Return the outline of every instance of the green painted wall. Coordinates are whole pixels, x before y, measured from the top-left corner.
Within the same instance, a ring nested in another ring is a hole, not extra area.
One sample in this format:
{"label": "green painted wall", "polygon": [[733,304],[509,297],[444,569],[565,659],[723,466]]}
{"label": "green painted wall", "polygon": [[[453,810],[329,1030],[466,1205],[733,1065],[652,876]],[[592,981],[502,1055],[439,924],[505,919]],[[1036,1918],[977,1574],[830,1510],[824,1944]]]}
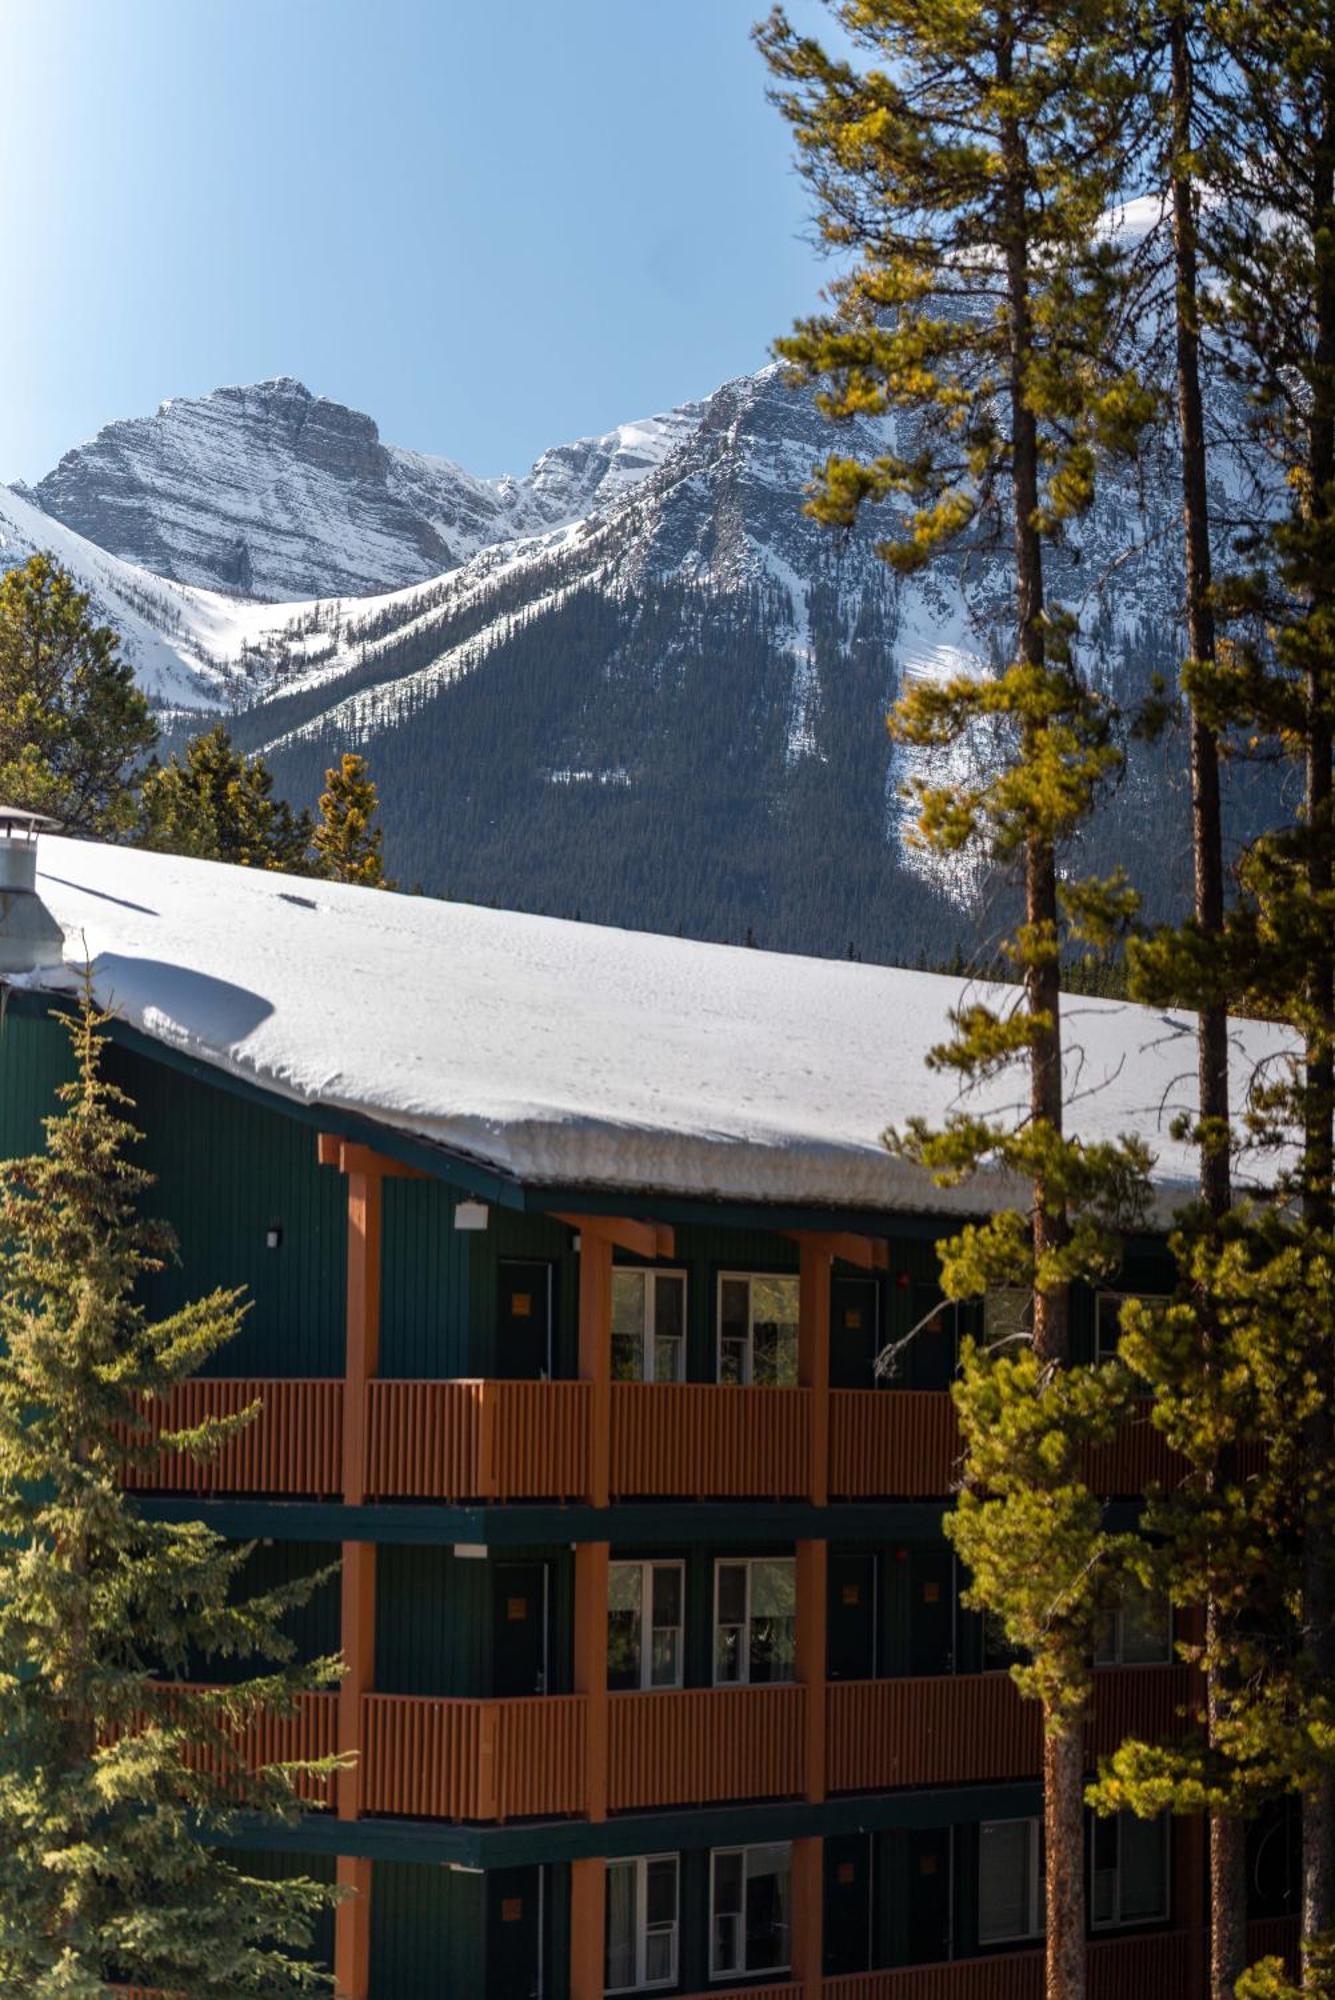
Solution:
{"label": "green painted wall", "polygon": [[393,1546],[381,1549],[377,1569],[377,1691],[390,1694],[486,1698],[493,1692],[493,1600],[497,1571],[509,1563],[548,1562],[550,1693],[567,1692],[571,1685],[573,1658],[573,1557],[568,1549],[518,1549],[486,1558],[458,1557],[448,1548]]}
{"label": "green painted wall", "polygon": [[489,1995],[485,1966],[485,1877],[437,1866],[377,1863],[372,1874],[370,2000],[431,2000],[431,1996]]}
{"label": "green painted wall", "polygon": [[387,1376],[406,1378],[467,1376],[474,1371],[470,1265],[471,1248],[477,1237],[454,1227],[455,1194],[445,1183],[425,1180],[389,1179],[384,1185],[382,1269],[381,1371]]}
{"label": "green painted wall", "polygon": [[7,1009],[0,1016],[0,1158],[22,1157],[43,1149],[43,1119],[59,1111],[56,1094],[59,1085],[70,1078],[73,1070],[67,1034],[60,1023]]}

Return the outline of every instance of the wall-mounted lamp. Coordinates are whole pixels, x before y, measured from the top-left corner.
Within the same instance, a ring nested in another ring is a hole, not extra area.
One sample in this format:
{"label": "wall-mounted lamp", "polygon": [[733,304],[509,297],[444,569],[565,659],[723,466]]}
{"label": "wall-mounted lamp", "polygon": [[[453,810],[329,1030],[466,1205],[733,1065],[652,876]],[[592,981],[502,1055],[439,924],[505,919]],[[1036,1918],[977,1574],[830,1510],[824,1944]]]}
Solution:
{"label": "wall-mounted lamp", "polygon": [[283,1233],[281,1224],[274,1222],[269,1225],[266,1231],[265,1242],[268,1250],[275,1251],[282,1247]]}
{"label": "wall-mounted lamp", "polygon": [[456,1230],[473,1231],[485,1231],[488,1227],[489,1209],[487,1204],[475,1201],[461,1201],[456,1204],[454,1212],[454,1225]]}

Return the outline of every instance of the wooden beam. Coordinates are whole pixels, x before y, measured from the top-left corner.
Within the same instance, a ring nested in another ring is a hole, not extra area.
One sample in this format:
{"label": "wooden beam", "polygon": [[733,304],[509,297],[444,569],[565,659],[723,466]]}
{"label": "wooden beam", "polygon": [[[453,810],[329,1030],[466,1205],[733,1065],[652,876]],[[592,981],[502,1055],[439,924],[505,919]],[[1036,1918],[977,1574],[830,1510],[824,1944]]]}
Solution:
{"label": "wooden beam", "polygon": [[318,1135],[317,1158],[321,1166],[332,1167],[347,1174],[360,1173],[385,1178],[428,1179],[423,1170],[392,1159],[363,1144],[344,1140],[334,1134],[322,1133]]}
{"label": "wooden beam", "polygon": [[358,1170],[349,1174],[347,1190],[347,1266],[345,1380],[343,1422],[343,1493],[347,1505],[365,1504],[367,1478],[367,1385],[378,1373],[380,1338],[381,1250],[383,1202],[383,1184],[379,1175]]}
{"label": "wooden beam", "polygon": [[606,1896],[605,1861],[600,1857],[573,1860],[571,1869],[569,2000],[602,2000],[605,1992],[605,1900]]}
{"label": "wooden beam", "polygon": [[337,1692],[338,1751],[352,1760],[337,1775],[337,1817],[350,1821],[362,1815],[365,1786],[364,1748],[361,1728],[364,1696],[374,1690],[375,1677],[376,1597],[376,1544],[346,1541],[342,1546],[340,1644],[345,1670]]}
{"label": "wooden beam", "polygon": [[337,1858],[336,1879],[339,1888],[349,1892],[337,1906],[335,1916],[335,1985],[337,2000],[369,2000],[371,1898],[372,1890],[372,1863],[367,1859],[341,1856]]}
{"label": "wooden beam", "polygon": [[888,1271],[890,1267],[890,1247],[887,1240],[846,1232],[787,1231],[786,1234],[801,1245],[809,1243],[820,1247],[831,1257],[868,1271]]}
{"label": "wooden beam", "polygon": [[810,1392],[810,1421],[809,1446],[810,1480],[809,1496],[815,1505],[825,1505],[828,1499],[830,1424],[830,1332],[832,1255],[825,1238],[805,1236],[800,1238],[798,1358],[798,1384]]}
{"label": "wooden beam", "polygon": [[828,1543],[823,1540],[799,1540],[796,1544],[796,1678],[805,1688],[805,1714],[804,1797],[808,1802],[821,1803],[826,1796],[827,1632],[828,1628]]}
{"label": "wooden beam", "polygon": [[621,1218],[564,1213],[557,1213],[553,1218],[577,1231],[583,1240],[593,1236],[604,1240],[613,1247],[649,1260],[670,1259],[675,1255],[675,1232],[671,1225],[648,1223],[630,1218]]}
{"label": "wooden beam", "polygon": [[586,1698],[585,1733],[586,1748],[585,1811],[590,1821],[601,1822],[607,1817],[609,1745],[608,1627],[609,1545],[605,1542],[579,1543],[575,1553],[574,1620],[574,1692]]}
{"label": "wooden beam", "polygon": [[821,2000],[823,1981],[823,1839],[817,1837],[796,1839],[791,1844],[791,1959],[793,1980],[804,2000]]}

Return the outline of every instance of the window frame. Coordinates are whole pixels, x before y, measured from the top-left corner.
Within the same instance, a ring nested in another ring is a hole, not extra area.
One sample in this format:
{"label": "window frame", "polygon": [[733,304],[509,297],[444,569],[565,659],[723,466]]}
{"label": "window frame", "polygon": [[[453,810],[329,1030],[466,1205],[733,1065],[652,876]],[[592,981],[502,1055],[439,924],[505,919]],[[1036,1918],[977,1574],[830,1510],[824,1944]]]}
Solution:
{"label": "window frame", "polygon": [[1162,1600],[1164,1615],[1163,1627],[1165,1650],[1161,1658],[1146,1660],[1128,1660],[1124,1657],[1126,1604],[1119,1604],[1109,1610],[1106,1615],[1112,1622],[1113,1642],[1111,1651],[1101,1651],[1097,1639],[1091,1662],[1097,1668],[1128,1668],[1135,1670],[1160,1668],[1173,1664],[1175,1637],[1173,1607],[1166,1595]]}
{"label": "window frame", "polygon": [[[677,1373],[663,1386],[686,1381],[689,1326],[689,1271],[683,1266],[631,1265],[613,1265],[612,1280],[614,1290],[617,1277],[634,1276],[644,1278],[644,1299],[640,1340],[640,1373],[638,1377],[613,1377],[614,1381],[634,1381],[651,1384],[660,1383],[660,1379],[650,1366],[656,1359],[657,1278],[668,1278],[679,1282],[682,1308],[682,1331],[678,1340]],[[616,1337],[614,1331],[613,1346],[614,1354]]]}
{"label": "window frame", "polygon": [[[783,1682],[753,1682],[750,1675],[752,1634],[754,1620],[753,1591],[753,1569],[758,1564],[788,1563],[793,1576],[794,1594],[796,1587],[796,1557],[768,1555],[739,1557],[716,1556],[714,1562],[713,1584],[712,1649],[712,1687],[727,1687],[762,1685],[795,1685],[796,1668],[794,1662],[794,1679]],[[719,1596],[721,1573],[724,1567],[742,1567],[746,1573],[746,1593],[744,1625],[745,1643],[738,1655],[746,1673],[736,1680],[722,1680],[718,1677],[719,1659]]]}
{"label": "window frame", "polygon": [[[683,1688],[684,1682],[686,1606],[686,1563],[684,1558],[631,1558],[614,1558],[609,1561],[609,1594],[607,1612],[609,1623],[612,1613],[611,1594],[611,1571],[618,1569],[640,1569],[640,1679],[638,1688],[613,1690],[618,1693],[665,1691]],[[680,1622],[674,1626],[656,1626],[653,1616],[653,1575],[659,1569],[677,1571],[679,1579]],[[675,1631],[678,1636],[676,1651],[676,1678],[670,1682],[656,1682],[651,1678],[653,1662],[653,1635],[659,1629]],[[648,1590],[649,1617],[645,1619],[646,1585]]]}
{"label": "window frame", "polygon": [[1131,1290],[1118,1290],[1111,1288],[1099,1288],[1094,1293],[1094,1359],[1096,1364],[1115,1358],[1117,1351],[1116,1346],[1105,1350],[1101,1335],[1102,1305],[1105,1300],[1115,1302],[1119,1308],[1123,1302],[1134,1300],[1147,1304],[1166,1304],[1170,1302],[1170,1294]]}
{"label": "window frame", "polygon": [[1108,1817],[1116,1831],[1117,1857],[1114,1870],[1116,1913],[1110,1917],[1098,1918],[1095,1913],[1095,1815],[1090,1815],[1086,1844],[1087,1860],[1087,1890],[1090,1932],[1145,1928],[1170,1923],[1172,1915],[1172,1844],[1170,1815],[1166,1812],[1143,1824],[1158,1824],[1162,1833],[1162,1907],[1159,1914],[1123,1916],[1121,1906],[1123,1873],[1122,1856],[1122,1838],[1125,1820],[1138,1816],[1122,1811]]}
{"label": "window frame", "polygon": [[[607,1947],[604,1943],[604,1995],[622,1995],[663,1989],[677,1985],[680,1974],[681,1914],[681,1857],[679,1851],[663,1851],[646,1855],[610,1858],[606,1864],[608,1871],[616,1867],[629,1867],[635,1870],[634,1936],[635,1958],[635,1980],[630,1986],[607,1986]],[[675,1914],[671,1923],[672,1965],[669,1976],[651,1979],[647,1975],[648,1942],[652,1929],[662,1931],[663,1926],[651,1927],[648,1920],[648,1871],[651,1865],[672,1862],[675,1888]]]}
{"label": "window frame", "polygon": [[[979,1845],[975,1897],[977,1913],[977,1941],[980,1948],[1029,1942],[1045,1935],[1041,1827],[1040,1820],[1034,1816],[1013,1815],[1009,1817],[978,1822]],[[1012,1933],[984,1936],[982,1929],[982,1836],[989,1828],[1023,1825],[1028,1830],[1029,1906],[1027,1913],[1030,1928]]]}
{"label": "window frame", "polygon": [[[709,1849],[708,1960],[708,1977],[711,1984],[738,1978],[751,1979],[762,1973],[768,1978],[780,1978],[791,1972],[792,1950],[791,1903],[792,1891],[792,1839],[776,1841],[762,1841],[717,1847]],[[721,1856],[742,1856],[742,1908],[740,1914],[742,1929],[742,1956],[746,1957],[746,1855],[763,1850],[785,1848],[788,1852],[788,1894],[789,1916],[787,1958],[782,1962],[770,1967],[751,1968],[745,1964],[718,1969],[715,1964],[716,1920],[716,1861]]]}
{"label": "window frame", "polygon": [[[797,1322],[795,1328],[793,1380],[770,1385],[756,1384],[754,1375],[755,1335],[754,1285],[757,1280],[772,1282],[778,1280],[800,1286],[800,1274],[785,1270],[727,1269],[717,1270],[715,1285],[715,1380],[717,1386],[767,1387],[783,1388],[798,1386],[798,1347],[800,1343],[800,1290]],[[746,1283],[748,1291],[747,1326],[743,1378],[739,1385],[725,1384],[723,1376],[723,1343],[724,1339],[723,1288],[726,1282]]]}

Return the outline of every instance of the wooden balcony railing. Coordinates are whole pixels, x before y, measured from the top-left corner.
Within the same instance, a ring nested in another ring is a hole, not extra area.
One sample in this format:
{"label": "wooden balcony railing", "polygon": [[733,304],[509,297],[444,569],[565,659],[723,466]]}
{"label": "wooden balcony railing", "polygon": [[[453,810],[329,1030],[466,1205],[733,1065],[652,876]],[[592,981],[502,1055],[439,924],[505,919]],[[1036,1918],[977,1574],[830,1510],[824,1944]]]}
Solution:
{"label": "wooden balcony railing", "polygon": [[[1037,1949],[825,1979],[822,1989],[823,2000],[1042,2000],[1044,1981],[1043,1954]],[[1126,1991],[1134,1991],[1138,2000],[1182,2000],[1189,1990],[1190,1942],[1184,1931],[1159,1931],[1091,1942],[1089,1953],[1089,2000],[1125,2000]]]}
{"label": "wooden balcony railing", "polygon": [[[337,1754],[337,1694],[333,1691],[315,1691],[301,1694],[292,1713],[262,1712],[242,1725],[222,1722],[220,1743],[190,1746],[185,1754],[188,1765],[226,1783],[231,1774],[279,1763],[316,1763]],[[314,1811],[333,1806],[334,1777],[308,1773],[297,1777],[297,1795]],[[180,1683],[181,1694],[202,1691],[202,1684]],[[168,1688],[168,1709],[172,1707]]]}
{"label": "wooden balcony railing", "polygon": [[591,1387],[585,1382],[525,1380],[377,1380],[368,1384],[368,1493],[371,1497],[458,1500],[573,1498],[587,1491],[589,1474]]}
{"label": "wooden balcony railing", "polygon": [[464,1700],[368,1695],[362,1702],[363,1804],[369,1814],[481,1821],[581,1814],[585,1804],[585,1700],[581,1697],[542,1696],[504,1700]]}
{"label": "wooden balcony railing", "polygon": [[[450,1502],[575,1499],[592,1490],[594,1385],[580,1381],[379,1378],[366,1385],[367,1497]],[[609,1489],[613,1497],[800,1499],[812,1488],[811,1390],[690,1383],[614,1383],[611,1388]],[[133,1490],[331,1496],[342,1491],[343,1382],[335,1379],[218,1379],[192,1380],[149,1408],[152,1436],[262,1404],[259,1415],[208,1463],[164,1451],[151,1463],[125,1471]],[[954,1407],[945,1391],[837,1390],[830,1395],[829,1493],[835,1499],[947,1497],[957,1484],[961,1447]],[[1090,1455],[1091,1473],[1102,1492],[1131,1494],[1176,1477],[1179,1465],[1147,1420],[1137,1419],[1114,1444]]]}
{"label": "wooden balcony railing", "polygon": [[333,1379],[199,1378],[178,1385],[166,1398],[152,1400],[145,1408],[150,1438],[192,1428],[210,1419],[237,1415],[259,1401],[261,1411],[211,1459],[201,1462],[179,1452],[164,1451],[153,1461],[125,1469],[125,1485],[136,1491],[167,1490],[197,1494],[248,1492],[333,1496],[342,1491],[343,1382]]}
{"label": "wooden balcony railing", "polygon": [[804,1732],[806,1690],[796,1684],[716,1689],[657,1691],[613,1695],[609,1703],[609,1805],[613,1810],[650,1806],[700,1805],[722,1800],[799,1796],[804,1786]]}
{"label": "wooden balcony railing", "polygon": [[[1037,1775],[1041,1760],[1040,1718],[1036,1705],[1023,1700],[1007,1673],[831,1682],[827,1694],[827,1781],[830,1792],[869,1791],[969,1781],[1005,1781]],[[1096,1675],[1090,1756],[1108,1754],[1130,1733],[1154,1742],[1185,1733],[1189,1725],[1179,1713],[1191,1699],[1191,1670],[1187,1667],[1101,1668]]]}
{"label": "wooden balcony railing", "polygon": [[810,1487],[810,1391],[800,1389],[688,1383],[667,1384],[620,1382],[611,1385],[611,1491],[613,1495],[778,1498],[803,1496]]}

